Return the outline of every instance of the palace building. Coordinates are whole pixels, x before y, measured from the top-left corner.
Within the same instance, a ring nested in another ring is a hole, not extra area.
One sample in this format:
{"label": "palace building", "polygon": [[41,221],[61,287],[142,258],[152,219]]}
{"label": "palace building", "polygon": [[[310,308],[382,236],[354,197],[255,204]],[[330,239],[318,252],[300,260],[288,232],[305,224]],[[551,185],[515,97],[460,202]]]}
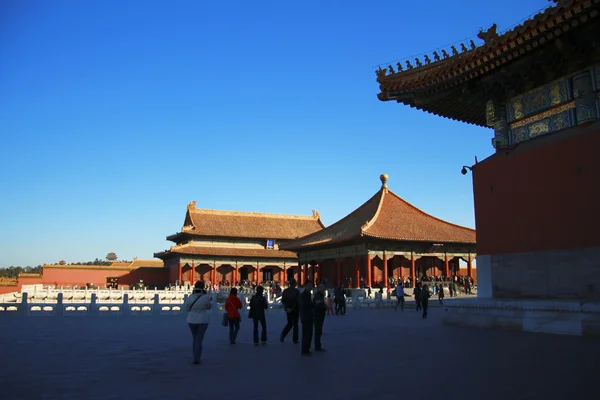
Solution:
{"label": "palace building", "polygon": [[184,223],[180,232],[166,238],[176,244],[169,249],[153,255],[163,260],[169,272],[169,282],[192,283],[198,280],[214,283],[228,282],[233,285],[245,280],[259,284],[265,281],[286,281],[288,277],[286,270],[291,274],[289,268],[298,264],[297,253],[280,248],[287,241],[319,231],[324,228],[318,212],[313,210],[313,216],[302,216],[198,209],[195,200],[188,205]]}
{"label": "palace building", "polygon": [[[514,324],[523,328],[528,324],[518,319],[531,313],[541,302],[523,305],[523,313],[502,314],[502,299],[549,299],[573,301],[556,307],[575,313],[572,328],[580,334],[598,327],[599,315],[585,309],[586,303],[600,299],[600,214],[598,210],[600,163],[596,159],[600,141],[600,0],[555,0],[550,7],[503,34],[498,34],[496,25],[477,35],[484,43],[477,47],[474,42],[437,53],[376,71],[381,101],[393,101],[458,121],[493,129],[495,154],[464,169],[472,171],[478,250],[478,300],[491,299],[479,324]],[[502,319],[492,319],[493,306]],[[563,327],[567,326],[567,314],[563,314]]]}
{"label": "palace building", "polygon": [[380,176],[381,189],[362,205],[343,219],[326,228],[281,245],[281,249],[297,252],[299,264],[294,270],[294,274],[301,283],[309,279],[325,283],[330,286],[343,284],[358,288],[365,284],[370,287],[381,285],[387,287],[391,278],[395,281],[410,278],[412,282],[425,277],[450,277],[458,274],[461,259],[467,262],[467,274],[473,277],[472,262],[476,255],[476,237],[475,230],[450,223],[431,216],[410,204],[387,188],[388,175]]}

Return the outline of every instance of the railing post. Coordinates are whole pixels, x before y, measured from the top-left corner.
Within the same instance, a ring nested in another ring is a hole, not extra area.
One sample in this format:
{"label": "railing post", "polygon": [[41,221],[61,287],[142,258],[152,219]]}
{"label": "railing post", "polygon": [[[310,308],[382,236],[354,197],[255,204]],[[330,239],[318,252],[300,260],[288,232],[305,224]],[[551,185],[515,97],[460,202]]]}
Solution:
{"label": "railing post", "polygon": [[88,313],[94,315],[98,309],[97,302],[97,293],[92,293],[91,296],[90,304],[89,306]]}
{"label": "railing post", "polygon": [[157,293],[154,294],[153,314],[154,316],[159,315],[161,310],[160,303],[160,295]]}
{"label": "railing post", "polygon": [[121,309],[121,313],[124,314],[129,314],[130,309],[129,306],[129,295],[128,293],[124,293],[123,296],[123,303]]}
{"label": "railing post", "polygon": [[63,293],[61,292],[57,294],[57,302],[55,311],[55,315],[58,316],[63,316],[64,311],[63,298]]}
{"label": "railing post", "polygon": [[27,316],[29,315],[28,300],[28,294],[27,292],[23,292],[22,295],[22,299],[20,307],[20,312],[22,316]]}

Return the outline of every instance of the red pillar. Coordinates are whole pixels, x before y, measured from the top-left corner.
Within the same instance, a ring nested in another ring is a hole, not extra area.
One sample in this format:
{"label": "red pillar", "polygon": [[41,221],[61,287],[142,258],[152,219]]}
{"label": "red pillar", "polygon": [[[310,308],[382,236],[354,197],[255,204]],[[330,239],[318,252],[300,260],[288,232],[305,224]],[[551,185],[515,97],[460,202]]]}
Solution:
{"label": "red pillar", "polygon": [[367,267],[366,269],[367,281],[367,285],[368,287],[372,287],[372,274],[371,259],[369,254],[367,254],[366,257],[366,263]]}
{"label": "red pillar", "polygon": [[195,266],[193,262],[191,265],[191,284],[193,285],[195,283],[196,279],[196,275]]}
{"label": "red pillar", "polygon": [[280,283],[283,284],[287,281],[287,274],[286,265],[284,262],[283,266],[283,270],[282,268],[280,279]]}
{"label": "red pillar", "polygon": [[233,283],[232,281],[233,286],[237,285],[239,281],[239,272],[238,263],[236,262],[235,266],[235,270],[233,276]]}
{"label": "red pillar", "polygon": [[415,263],[416,261],[414,255],[414,253],[411,253],[411,269],[410,273],[412,277],[413,283],[413,288],[416,284],[416,267]]}
{"label": "red pillar", "polygon": [[181,261],[179,261],[178,266],[178,277],[179,285],[182,285],[182,266]]}
{"label": "red pillar", "polygon": [[472,277],[472,257],[470,253],[469,253],[468,257],[467,266],[467,274],[471,279]]}
{"label": "red pillar", "polygon": [[261,276],[259,263],[257,261],[256,268],[257,280],[256,278],[257,285],[260,285],[261,283]]}
{"label": "red pillar", "polygon": [[338,286],[342,284],[342,262],[341,257],[338,257],[337,260],[337,284]]}
{"label": "red pillar", "polygon": [[383,255],[383,275],[382,280],[384,284],[384,287],[387,288],[389,284],[388,279],[388,275],[387,256],[384,250]]}
{"label": "red pillar", "polygon": [[217,267],[216,264],[216,260],[213,264],[213,267],[211,271],[211,283],[212,285],[216,284],[216,271]]}
{"label": "red pillar", "polygon": [[444,269],[444,274],[447,279],[450,275],[449,261],[448,256],[449,255],[445,254],[445,258],[444,260],[445,264]]}
{"label": "red pillar", "polygon": [[360,288],[360,259],[358,255],[356,256],[355,257],[355,276],[356,274],[355,281],[355,288]]}

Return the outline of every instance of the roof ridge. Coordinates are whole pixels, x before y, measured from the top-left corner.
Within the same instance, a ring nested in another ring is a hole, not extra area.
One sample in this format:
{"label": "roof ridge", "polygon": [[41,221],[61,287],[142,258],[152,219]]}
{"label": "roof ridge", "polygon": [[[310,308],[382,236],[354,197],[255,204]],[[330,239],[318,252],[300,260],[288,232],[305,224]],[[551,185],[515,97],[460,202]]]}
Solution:
{"label": "roof ridge", "polygon": [[394,196],[407,205],[417,211],[435,220],[446,224],[452,226],[476,232],[476,230],[475,229],[456,224],[447,221],[440,218],[434,216],[424,211],[405,200],[395,193],[390,190],[389,192]]}
{"label": "roof ridge", "polygon": [[381,193],[378,206],[376,211],[372,218],[363,225],[362,225],[360,229],[361,231],[361,235],[365,234],[368,229],[375,223],[379,215],[382,208],[383,203],[386,192],[390,192],[387,186],[382,186],[379,191],[375,193],[375,195],[379,194],[380,191]]}
{"label": "roof ridge", "polygon": [[227,215],[233,215],[245,217],[277,218],[290,219],[298,219],[310,221],[315,220],[319,220],[321,216],[317,210],[313,210],[313,215],[306,215],[284,214],[262,213],[258,212],[244,211],[216,210],[205,208],[194,208],[189,211],[200,214]]}
{"label": "roof ridge", "polygon": [[[476,36],[484,42],[478,46],[474,44],[473,40],[469,38],[459,41],[461,45],[461,52],[457,52],[454,45],[451,45],[452,55],[448,55],[443,48],[444,58],[439,57],[436,50],[432,52],[434,56],[434,60],[432,63],[427,54],[424,54],[425,59],[425,63],[421,63],[416,57],[417,66],[413,67],[409,62],[406,69],[400,69],[400,65],[396,71],[390,64],[387,68],[379,67],[376,72],[379,82],[393,78],[403,78],[452,62],[452,63],[464,56],[468,56],[478,52],[482,53],[499,46],[502,46],[505,38],[509,38],[513,35],[523,32],[530,27],[525,25],[529,22],[538,18],[543,19],[547,18],[552,12],[565,10],[583,1],[581,0],[570,0],[566,2],[552,0],[554,4],[543,7],[523,20],[513,25],[503,32],[499,34],[497,32],[497,24],[495,23],[487,30],[480,29]],[[470,49],[462,46],[467,39],[470,39]]]}

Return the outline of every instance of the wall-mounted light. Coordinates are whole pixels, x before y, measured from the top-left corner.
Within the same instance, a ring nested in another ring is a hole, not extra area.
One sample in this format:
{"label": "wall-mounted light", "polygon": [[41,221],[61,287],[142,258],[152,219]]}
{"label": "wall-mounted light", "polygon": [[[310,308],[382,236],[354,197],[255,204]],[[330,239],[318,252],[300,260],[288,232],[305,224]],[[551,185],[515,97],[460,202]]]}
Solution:
{"label": "wall-mounted light", "polygon": [[468,174],[467,173],[467,170],[472,171],[472,167],[467,166],[463,166],[461,170],[461,174],[464,175]]}

